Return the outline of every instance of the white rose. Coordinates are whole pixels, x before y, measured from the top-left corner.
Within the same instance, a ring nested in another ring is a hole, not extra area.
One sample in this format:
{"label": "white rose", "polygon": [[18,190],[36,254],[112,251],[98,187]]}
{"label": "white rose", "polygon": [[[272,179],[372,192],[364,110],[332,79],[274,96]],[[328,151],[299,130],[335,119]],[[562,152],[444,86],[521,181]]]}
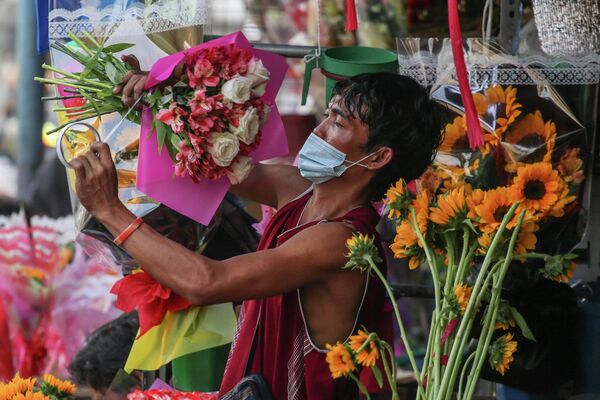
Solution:
{"label": "white rose", "polygon": [[261,97],[265,94],[266,90],[267,83],[265,82],[263,83],[258,85],[252,88],[251,93],[253,97]]}
{"label": "white rose", "polygon": [[270,79],[270,74],[269,70],[265,68],[261,60],[254,58],[252,58],[248,64],[248,71],[246,77],[252,79],[253,83],[252,87],[255,88],[258,86],[262,85],[266,86],[266,82]]}
{"label": "white rose", "polygon": [[239,156],[235,163],[232,164],[230,168],[226,172],[231,184],[234,185],[238,184],[242,182],[246,179],[250,172],[253,166],[252,159],[246,156]]}
{"label": "white rose", "polygon": [[259,117],[257,111],[255,107],[250,107],[240,119],[238,128],[230,124],[229,129],[233,134],[237,136],[240,141],[250,146],[254,141],[259,130],[260,126],[260,122]]}
{"label": "white rose", "polygon": [[242,104],[249,100],[250,98],[253,81],[248,78],[240,76],[236,76],[229,80],[224,83],[221,89],[221,93],[223,94],[225,99],[233,102],[238,104]]}
{"label": "white rose", "polygon": [[208,150],[217,166],[224,167],[228,167],[239,152],[239,142],[236,136],[228,132],[219,133],[213,132],[209,140],[210,146],[208,146]]}

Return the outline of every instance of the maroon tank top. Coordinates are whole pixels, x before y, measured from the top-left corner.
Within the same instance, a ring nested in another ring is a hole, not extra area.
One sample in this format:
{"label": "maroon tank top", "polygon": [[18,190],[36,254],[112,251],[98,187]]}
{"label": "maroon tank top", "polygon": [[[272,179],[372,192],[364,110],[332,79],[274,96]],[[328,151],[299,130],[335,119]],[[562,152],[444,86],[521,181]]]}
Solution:
{"label": "maroon tank top", "polygon": [[[333,379],[325,359],[326,351],[318,349],[312,342],[308,334],[299,297],[299,289],[290,292],[262,299],[244,301],[238,322],[238,326],[227,364],[219,396],[228,392],[244,377],[254,338],[256,333],[256,342],[249,373],[260,373],[267,381],[276,400],[357,399],[359,394],[356,385],[349,379]],[[392,316],[388,307],[384,307],[385,293],[383,286],[376,278],[368,277],[361,305],[352,334],[361,326],[378,333],[382,339],[392,343]],[[314,221],[297,227],[305,206],[313,193],[309,192],[285,205],[273,217],[264,232],[258,251],[279,246],[299,232],[322,221]],[[375,228],[380,218],[373,208],[362,207],[353,210],[342,217],[327,222],[342,221],[349,223],[359,232],[377,236]],[[361,371],[360,378],[370,392],[381,392],[370,370]]]}

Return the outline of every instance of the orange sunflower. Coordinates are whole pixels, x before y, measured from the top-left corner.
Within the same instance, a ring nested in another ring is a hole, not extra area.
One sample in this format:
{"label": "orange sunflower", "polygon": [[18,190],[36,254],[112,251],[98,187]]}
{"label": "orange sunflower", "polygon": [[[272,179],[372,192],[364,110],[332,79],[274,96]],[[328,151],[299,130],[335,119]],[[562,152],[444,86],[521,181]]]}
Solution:
{"label": "orange sunflower", "polygon": [[[499,188],[485,192],[484,199],[479,205],[475,207],[475,213],[479,218],[480,227],[484,232],[489,233],[496,231],[501,224],[504,217],[509,210],[513,203],[509,197],[509,193],[507,187],[499,187]],[[516,212],[510,222],[506,225],[509,230],[515,226],[519,215]]]}
{"label": "orange sunflower", "polygon": [[540,162],[550,162],[555,145],[556,137],[556,125],[551,121],[545,122],[540,111],[536,111],[535,113],[527,115],[512,126],[506,133],[503,145],[508,162],[505,167],[505,171],[514,173],[519,166]]}
{"label": "orange sunflower", "polygon": [[383,202],[385,204],[388,211],[388,219],[397,219],[401,217],[408,204],[409,200],[409,196],[407,188],[405,183],[403,179],[399,179],[394,185],[389,188],[384,197]]}
{"label": "orange sunflower", "polygon": [[13,397],[11,400],[51,400],[50,396],[46,396],[41,392],[35,392],[29,391],[25,393],[20,393]]}
{"label": "orange sunflower", "polygon": [[475,208],[482,204],[485,197],[486,192],[481,189],[475,189],[467,196],[466,200],[468,211],[467,217],[472,220],[478,219],[479,218]]}
{"label": "orange sunflower", "polygon": [[484,91],[484,94],[478,93],[473,94],[475,105],[479,115],[483,115],[491,111],[494,113],[496,120],[495,137],[501,140],[503,135],[511,124],[513,124],[516,119],[521,113],[521,104],[517,102],[517,89],[510,86],[504,88],[499,85],[493,85]]}
{"label": "orange sunflower", "polygon": [[430,208],[430,217],[431,221],[438,225],[445,226],[449,226],[461,221],[466,215],[465,186],[463,185],[437,197],[437,206]]}
{"label": "orange sunflower", "polygon": [[[526,215],[522,222],[521,227],[518,234],[517,241],[515,245],[514,252],[517,255],[524,256],[528,250],[534,250],[537,243],[537,238],[535,234],[539,229],[539,226],[535,222],[534,218],[529,215]],[[521,261],[525,261],[524,257]]]}
{"label": "orange sunflower", "polygon": [[559,200],[565,197],[564,184],[557,171],[553,169],[551,163],[542,162],[519,167],[512,184],[509,188],[509,199],[514,202],[519,202],[537,217],[543,216],[550,212]]}
{"label": "orange sunflower", "polygon": [[561,177],[568,183],[578,184],[582,182],[585,176],[584,176],[582,168],[583,168],[583,162],[581,158],[579,158],[580,148],[573,148],[568,150],[561,156],[557,169]]}
{"label": "orange sunflower", "polygon": [[66,394],[74,394],[76,390],[76,386],[71,382],[66,380],[64,381],[57,378],[50,374],[44,374],[43,379],[46,384],[56,389],[60,392]]}
{"label": "orange sunflower", "polygon": [[460,283],[454,288],[454,293],[458,304],[462,315],[465,312],[472,293],[472,288],[464,284]]}
{"label": "orange sunflower", "polygon": [[513,354],[517,349],[517,342],[512,340],[514,335],[508,333],[497,339],[491,346],[489,350],[490,358],[489,360],[492,367],[502,375],[504,375],[509,368],[510,363],[514,360]]}
{"label": "orange sunflower", "polygon": [[[464,154],[470,154],[474,152],[470,147],[466,119],[464,116],[456,116],[453,121],[445,126],[443,140],[438,149],[438,161],[443,163],[443,159],[449,156],[460,159],[464,158]],[[484,156],[488,154],[492,145],[496,145],[498,141],[496,137],[486,131],[482,127],[482,132],[484,140],[484,146],[480,150]]]}
{"label": "orange sunflower", "polygon": [[369,336],[366,332],[362,330],[358,330],[357,335],[350,336],[349,343],[350,347],[356,355],[357,363],[366,367],[371,367],[375,365],[380,356],[379,351],[376,340],[371,340],[369,345],[371,349],[368,351],[364,349],[357,353],[357,352],[363,345]]}
{"label": "orange sunflower", "polygon": [[328,351],[326,355],[326,360],[333,378],[336,379],[349,374],[356,369],[351,353],[345,345],[339,342],[337,342],[334,346],[327,344],[326,348]]}

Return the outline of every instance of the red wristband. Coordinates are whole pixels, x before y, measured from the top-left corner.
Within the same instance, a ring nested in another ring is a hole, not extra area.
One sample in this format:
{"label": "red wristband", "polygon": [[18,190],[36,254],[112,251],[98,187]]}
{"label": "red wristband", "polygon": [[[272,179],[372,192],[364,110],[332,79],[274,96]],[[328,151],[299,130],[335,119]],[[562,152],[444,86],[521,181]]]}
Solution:
{"label": "red wristband", "polygon": [[113,240],[114,243],[119,246],[131,236],[131,234],[143,224],[143,220],[142,219],[138,217]]}

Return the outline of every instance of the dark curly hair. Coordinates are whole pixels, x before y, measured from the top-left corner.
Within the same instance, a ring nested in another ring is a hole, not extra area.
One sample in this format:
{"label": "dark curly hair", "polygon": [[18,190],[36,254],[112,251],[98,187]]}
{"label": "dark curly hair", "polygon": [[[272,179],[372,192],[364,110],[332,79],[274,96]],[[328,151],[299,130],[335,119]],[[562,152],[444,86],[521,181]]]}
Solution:
{"label": "dark curly hair", "polygon": [[365,152],[371,152],[383,147],[388,147],[393,150],[394,155],[392,161],[384,167],[371,181],[368,189],[373,200],[380,200],[391,185],[401,178],[408,182],[419,177],[432,162],[442,138],[442,128],[448,117],[446,109],[429,98],[427,91],[411,78],[390,72],[362,74],[346,80],[339,81],[333,89],[333,96],[340,95],[343,104],[350,114],[358,117],[368,128],[368,140],[364,147]]}

